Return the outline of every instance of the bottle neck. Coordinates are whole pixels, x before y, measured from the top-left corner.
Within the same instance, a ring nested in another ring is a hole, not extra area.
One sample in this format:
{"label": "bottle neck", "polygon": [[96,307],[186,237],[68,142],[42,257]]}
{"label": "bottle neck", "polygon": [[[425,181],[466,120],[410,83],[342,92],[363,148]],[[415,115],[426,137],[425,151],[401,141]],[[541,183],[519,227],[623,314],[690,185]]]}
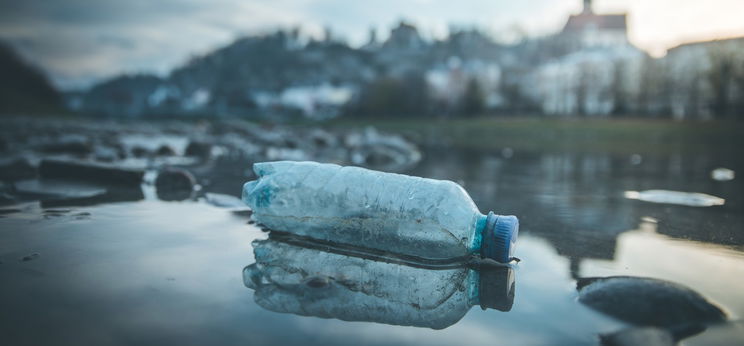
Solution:
{"label": "bottle neck", "polygon": [[472,253],[480,253],[481,251],[482,243],[483,239],[483,235],[488,223],[488,215],[484,215],[479,213],[476,216],[475,225],[475,229],[472,241],[471,240],[470,251]]}

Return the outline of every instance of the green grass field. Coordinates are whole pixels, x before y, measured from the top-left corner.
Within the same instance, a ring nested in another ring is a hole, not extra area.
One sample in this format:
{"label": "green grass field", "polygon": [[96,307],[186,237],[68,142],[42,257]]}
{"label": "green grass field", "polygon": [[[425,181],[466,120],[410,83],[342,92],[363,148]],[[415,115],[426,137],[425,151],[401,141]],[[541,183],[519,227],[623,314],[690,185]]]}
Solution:
{"label": "green grass field", "polygon": [[326,124],[332,128],[358,128],[373,126],[380,130],[402,134],[423,145],[444,145],[458,148],[481,149],[495,149],[509,147],[514,149],[548,151],[639,153],[661,153],[707,151],[713,150],[738,151],[744,144],[744,123],[717,121],[701,122],[641,119],[548,119],[531,117],[521,118],[498,118],[490,117],[465,119],[379,119],[337,119]]}

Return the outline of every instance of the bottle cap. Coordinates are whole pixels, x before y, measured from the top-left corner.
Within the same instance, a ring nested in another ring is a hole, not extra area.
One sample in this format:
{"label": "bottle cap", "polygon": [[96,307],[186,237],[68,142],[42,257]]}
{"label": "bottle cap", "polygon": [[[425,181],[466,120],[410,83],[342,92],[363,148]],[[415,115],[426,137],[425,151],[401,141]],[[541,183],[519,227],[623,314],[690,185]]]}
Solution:
{"label": "bottle cap", "polygon": [[489,258],[502,263],[506,263],[510,262],[514,251],[515,245],[518,235],[519,224],[518,219],[514,216],[495,215],[493,212],[489,212],[483,232],[482,237],[482,242],[481,255],[486,258]]}
{"label": "bottle cap", "polygon": [[507,267],[502,267],[498,268],[490,268],[479,270],[479,304],[483,310],[490,308],[506,312],[512,309],[515,293],[515,280],[514,269]]}

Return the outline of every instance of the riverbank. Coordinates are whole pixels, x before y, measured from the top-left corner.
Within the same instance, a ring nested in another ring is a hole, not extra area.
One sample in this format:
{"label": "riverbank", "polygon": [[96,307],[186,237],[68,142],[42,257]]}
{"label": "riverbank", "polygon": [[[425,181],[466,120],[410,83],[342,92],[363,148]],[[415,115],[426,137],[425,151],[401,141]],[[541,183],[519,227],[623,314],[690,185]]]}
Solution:
{"label": "riverbank", "polygon": [[739,122],[717,121],[702,122],[642,119],[637,118],[619,119],[547,119],[534,117],[520,118],[487,118],[430,119],[336,119],[324,124],[332,128],[354,128],[373,126],[384,131],[402,134],[423,145],[485,150],[509,148],[516,150],[529,150],[569,152],[593,152],[665,154],[683,152],[687,153],[702,152],[712,150],[737,150],[744,142],[744,123]]}

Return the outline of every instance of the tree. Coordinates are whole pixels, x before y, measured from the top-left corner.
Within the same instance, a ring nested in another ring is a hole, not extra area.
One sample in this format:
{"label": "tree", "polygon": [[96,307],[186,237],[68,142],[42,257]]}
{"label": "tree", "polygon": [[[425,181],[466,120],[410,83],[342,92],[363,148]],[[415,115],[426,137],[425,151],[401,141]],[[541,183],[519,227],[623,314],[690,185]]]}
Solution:
{"label": "tree", "polygon": [[461,110],[465,116],[476,116],[483,112],[485,108],[485,102],[483,93],[480,84],[476,78],[471,78],[467,83],[461,102]]}

